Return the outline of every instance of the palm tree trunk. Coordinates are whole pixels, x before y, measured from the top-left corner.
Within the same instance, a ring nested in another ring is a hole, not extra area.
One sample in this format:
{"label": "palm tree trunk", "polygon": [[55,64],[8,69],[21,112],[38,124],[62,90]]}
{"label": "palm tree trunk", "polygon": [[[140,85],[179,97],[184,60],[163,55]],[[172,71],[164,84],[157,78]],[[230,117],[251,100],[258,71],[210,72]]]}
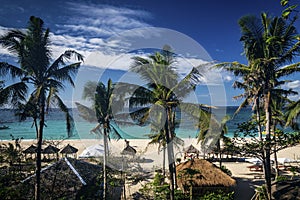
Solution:
{"label": "palm tree trunk", "polygon": [[103,165],[103,200],[106,200],[107,196],[107,175],[106,171],[107,157],[107,130],[108,129],[104,128],[104,137],[103,135],[104,148]]}
{"label": "palm tree trunk", "polygon": [[257,125],[259,136],[260,141],[261,141],[263,140],[262,135],[262,130],[260,122],[261,121],[260,116],[260,108],[259,104],[260,104],[259,98],[257,98],[255,99],[256,111],[256,115]]}
{"label": "palm tree trunk", "polygon": [[218,139],[217,144],[217,150],[219,154],[219,166],[221,169],[222,165],[222,159],[221,148],[220,139]]}
{"label": "palm tree trunk", "polygon": [[174,160],[173,145],[171,139],[172,138],[171,133],[170,125],[169,123],[171,119],[170,117],[171,111],[168,107],[166,110],[167,119],[165,124],[166,138],[167,147],[168,157],[169,168],[170,182],[170,200],[174,200],[174,195],[175,197],[174,190],[174,163],[173,165]]}
{"label": "palm tree trunk", "polygon": [[41,198],[41,159],[42,144],[43,136],[43,131],[45,119],[45,107],[44,100],[42,97],[40,107],[40,115],[39,128],[37,136],[37,148],[36,167],[36,175],[35,194],[35,200],[40,200]]}
{"label": "palm tree trunk", "polygon": [[271,136],[270,132],[271,126],[271,119],[270,100],[270,91],[268,91],[266,96],[265,99],[265,105],[266,123],[266,127],[265,125],[266,131],[266,136],[265,155],[265,167],[264,165],[265,171],[265,179],[268,198],[271,199],[271,165],[270,154],[271,150],[270,148]]}
{"label": "palm tree trunk", "polygon": [[166,157],[166,148],[164,145],[163,150],[163,177],[165,180],[165,173],[166,169],[165,171]]}
{"label": "palm tree trunk", "polygon": [[274,149],[274,158],[275,174],[275,180],[278,178],[279,174],[278,166],[277,153],[276,138],[275,132],[276,126],[275,124],[277,123],[273,122],[272,130],[273,134],[274,146],[273,151]]}

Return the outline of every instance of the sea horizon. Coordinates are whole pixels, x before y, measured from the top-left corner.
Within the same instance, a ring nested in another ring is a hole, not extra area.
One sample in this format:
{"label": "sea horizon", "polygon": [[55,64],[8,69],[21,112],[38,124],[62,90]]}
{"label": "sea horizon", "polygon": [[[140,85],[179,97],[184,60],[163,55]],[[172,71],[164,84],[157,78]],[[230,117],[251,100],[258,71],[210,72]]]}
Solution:
{"label": "sea horizon", "polygon": [[[64,116],[64,113],[60,112],[56,109],[51,109],[49,113],[46,116],[43,138],[47,140],[74,139],[100,139],[101,137],[90,132],[96,125],[96,123],[91,123],[84,120],[80,117],[77,108],[70,108],[72,114],[74,119],[74,133],[72,137],[67,137],[67,133]],[[1,114],[0,119],[0,126],[7,126],[10,128],[0,130],[0,140],[12,140],[11,134],[15,138],[32,139],[36,139],[36,134],[31,117],[24,121],[19,121],[18,117],[15,114],[13,109],[4,108],[0,110]],[[127,139],[148,139],[147,135],[150,134],[150,125],[144,126],[125,126],[119,125],[115,127],[121,134],[122,138]],[[190,120],[185,116],[180,116],[180,124],[176,131],[176,136],[180,138],[196,138],[199,131],[195,127],[195,123]],[[235,117],[230,119],[227,124],[228,128],[228,137],[233,137],[234,133],[237,129],[237,124],[247,120],[251,117],[251,108],[248,107],[241,110]],[[223,107],[219,107],[216,116],[220,118],[226,115],[233,116],[238,106],[225,106]],[[112,133],[112,139],[114,138]]]}

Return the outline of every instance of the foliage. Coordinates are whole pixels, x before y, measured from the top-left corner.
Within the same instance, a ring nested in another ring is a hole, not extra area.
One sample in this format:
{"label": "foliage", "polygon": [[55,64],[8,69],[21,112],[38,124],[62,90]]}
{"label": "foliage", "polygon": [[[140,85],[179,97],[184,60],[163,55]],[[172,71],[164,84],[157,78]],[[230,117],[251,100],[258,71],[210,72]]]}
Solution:
{"label": "foliage", "polygon": [[228,169],[227,170],[226,166],[222,165],[220,169],[225,173],[230,176],[232,176],[232,172]]}
{"label": "foliage", "polygon": [[[300,132],[289,133],[285,133],[278,129],[274,135],[273,133],[272,139],[269,143],[266,139],[260,140],[257,136],[258,131],[257,128],[257,122],[250,120],[249,121],[238,124],[238,128],[235,133],[234,137],[232,140],[233,146],[230,150],[234,153],[238,153],[244,156],[256,157],[262,160],[264,158],[264,154],[263,147],[268,143],[271,148],[271,155],[277,151],[296,145],[300,143]],[[276,149],[272,148],[276,145]]]}
{"label": "foliage", "polygon": [[265,185],[263,185],[261,186],[256,188],[255,200],[264,200],[268,199],[267,190]]}
{"label": "foliage", "polygon": [[231,192],[227,193],[222,191],[217,191],[219,192],[214,192],[208,193],[198,199],[201,200],[221,200],[219,199],[226,200],[233,200],[234,198],[234,192]]}
{"label": "foliage", "polygon": [[[139,191],[143,197],[140,198],[145,199],[153,200],[152,199],[156,200],[165,199],[169,199],[169,195],[170,191],[169,184],[168,185],[165,181],[164,183],[164,178],[162,174],[159,172],[157,172],[152,182],[146,183]],[[188,199],[188,196],[184,195],[181,190],[176,190],[174,191],[175,195],[175,199],[181,200]]]}
{"label": "foliage", "polygon": [[277,176],[276,180],[277,182],[284,181],[288,180],[289,179],[285,176]]}

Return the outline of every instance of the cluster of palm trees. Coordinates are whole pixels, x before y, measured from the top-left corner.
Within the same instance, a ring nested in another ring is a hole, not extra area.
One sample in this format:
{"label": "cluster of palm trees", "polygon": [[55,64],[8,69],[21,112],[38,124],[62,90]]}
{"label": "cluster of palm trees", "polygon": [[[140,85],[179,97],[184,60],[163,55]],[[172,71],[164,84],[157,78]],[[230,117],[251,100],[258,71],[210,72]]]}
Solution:
{"label": "cluster of palm trees", "polygon": [[[83,105],[79,103],[76,104],[83,118],[89,121],[98,121],[97,126],[91,131],[96,132],[102,132],[104,140],[104,146],[107,146],[107,137],[114,132],[118,139],[122,136],[115,127],[116,124],[139,125],[150,124],[152,133],[149,137],[153,140],[149,143],[159,143],[163,149],[167,149],[170,179],[170,199],[174,199],[174,189],[176,186],[176,172],[174,155],[173,150],[173,142],[179,143],[180,139],[176,137],[175,129],[178,124],[177,115],[178,111],[184,111],[191,117],[196,119],[197,123],[204,122],[209,126],[206,122],[210,121],[210,113],[208,108],[203,105],[183,102],[184,98],[193,91],[200,80],[200,76],[199,69],[193,68],[189,74],[180,81],[180,76],[174,68],[175,54],[171,52],[170,46],[165,46],[162,50],[155,53],[147,58],[138,57],[134,57],[131,70],[140,75],[143,80],[147,82],[147,86],[141,86],[128,83],[118,83],[114,84],[109,80],[106,87],[103,83],[94,83],[88,82],[84,89],[83,96],[92,102],[92,108]],[[129,101],[130,114],[119,113]],[[105,167],[104,170],[104,197],[106,197],[106,184]],[[106,152],[104,158],[104,168],[106,160]]]}
{"label": "cluster of palm trees", "polygon": [[[263,132],[265,136],[266,145],[262,147],[264,153],[263,162],[268,199],[271,199],[271,166],[270,162],[271,142],[271,134],[275,132],[278,124],[282,124],[291,125],[299,114],[299,102],[292,102],[288,97],[297,93],[290,89],[285,89],[284,84],[291,81],[286,79],[290,75],[300,71],[300,63],[293,63],[293,59],[300,55],[300,37],[294,25],[296,19],[290,20],[279,17],[269,17],[266,13],[262,13],[260,18],[253,16],[244,16],[239,21],[242,35],[240,40],[243,43],[245,55],[248,61],[247,65],[241,64],[237,62],[218,64],[218,66],[232,72],[237,76],[241,77],[243,81],[236,81],[233,86],[244,90],[244,94],[240,95],[244,100],[239,109],[248,105],[252,105],[256,115],[256,119],[260,140],[263,140]],[[288,109],[289,111],[284,114]]]}
{"label": "cluster of palm trees", "polygon": [[[146,57],[134,57],[130,70],[138,74],[148,85],[142,86],[126,83],[119,83],[113,84],[110,79],[106,85],[102,83],[87,83],[83,91],[84,97],[92,102],[92,107],[88,107],[79,103],[76,104],[83,118],[92,122],[97,122],[97,126],[91,131],[103,135],[105,153],[103,166],[104,188],[103,198],[106,199],[106,163],[108,139],[113,135],[120,139],[121,135],[116,128],[117,123],[142,125],[150,123],[152,132],[151,136],[152,142],[157,142],[167,151],[170,182],[170,199],[174,200],[174,190],[176,186],[176,170],[173,147],[174,142],[178,142],[175,131],[179,124],[178,113],[184,112],[193,120],[200,129],[199,138],[203,139],[206,133],[223,130],[225,134],[224,122],[220,123],[213,118],[209,107],[201,104],[184,102],[185,97],[194,91],[202,76],[200,72],[203,65],[194,68],[182,79],[175,67],[176,56],[169,46],[164,46],[163,49]],[[271,133],[275,131],[276,124],[284,120],[287,125],[293,124],[300,111],[300,101],[294,102],[288,99],[288,95],[297,93],[291,90],[285,90],[283,86],[289,81],[284,78],[300,70],[300,63],[292,64],[293,58],[300,54],[300,38],[294,25],[295,20],[288,20],[281,17],[271,17],[263,12],[261,19],[251,16],[242,17],[239,21],[242,34],[241,40],[244,46],[245,54],[248,60],[248,66],[236,62],[218,64],[217,66],[233,72],[237,76],[242,77],[242,81],[236,81],[234,86],[245,90],[241,96],[244,100],[240,107],[252,105],[255,111],[260,137],[263,141],[262,132],[266,133],[264,150],[264,167],[267,190],[271,199],[271,175],[270,152]],[[0,38],[0,44],[16,56],[19,67],[4,62],[0,62],[0,75],[5,76],[9,75],[20,80],[6,87],[0,81],[0,104],[9,101],[17,109],[21,119],[32,118],[36,129],[37,137],[36,184],[35,199],[40,199],[41,148],[45,123],[45,116],[51,104],[58,107],[66,114],[67,130],[69,137],[72,132],[72,117],[67,107],[59,96],[59,92],[64,89],[64,83],[68,83],[74,86],[73,78],[76,74],[84,57],[73,50],[66,51],[57,59],[52,62],[49,35],[49,29],[44,29],[43,22],[40,18],[31,16],[26,33],[18,30],[12,30]],[[128,102],[130,113],[125,114],[121,111]],[[286,107],[289,112],[285,115],[281,115],[280,108]],[[73,56],[79,61],[70,65],[68,61]]]}

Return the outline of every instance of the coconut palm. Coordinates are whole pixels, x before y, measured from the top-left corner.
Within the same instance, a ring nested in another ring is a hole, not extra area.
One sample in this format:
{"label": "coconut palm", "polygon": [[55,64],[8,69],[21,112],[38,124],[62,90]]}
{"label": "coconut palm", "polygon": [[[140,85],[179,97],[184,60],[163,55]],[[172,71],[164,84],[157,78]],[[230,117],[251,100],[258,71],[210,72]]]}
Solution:
{"label": "coconut palm", "polygon": [[[98,83],[94,82],[87,82],[84,87],[83,94],[83,98],[89,100],[92,104],[92,109],[77,102],[76,103],[78,109],[81,117],[88,121],[93,122],[97,122],[97,125],[90,131],[103,136],[104,149],[103,166],[103,199],[107,199],[107,174],[106,170],[108,151],[108,140],[111,136],[119,140],[122,136],[118,131],[115,126],[116,126],[114,116],[114,109],[118,107],[118,103],[114,99],[114,87],[115,87],[112,83],[111,79],[109,79],[106,87],[102,82]],[[123,103],[119,108],[123,107]]]}
{"label": "coconut palm", "polygon": [[174,53],[172,53],[170,47],[166,46],[161,52],[157,52],[151,55],[147,58],[137,57],[132,58],[134,61],[131,67],[131,71],[138,73],[145,82],[148,82],[146,87],[141,86],[136,88],[130,98],[129,103],[130,108],[135,110],[131,114],[132,118],[138,120],[138,124],[151,123],[155,123],[155,128],[158,133],[164,133],[165,141],[167,148],[170,178],[170,199],[174,199],[174,187],[176,183],[175,164],[174,160],[173,145],[175,134],[177,112],[185,111],[193,117],[200,118],[210,118],[209,112],[202,106],[190,103],[184,103],[183,99],[195,89],[201,75],[199,71],[194,67],[189,74],[181,80],[179,75],[174,67],[175,57]]}
{"label": "coconut palm", "polygon": [[[244,48],[244,52],[248,61],[248,69],[254,82],[259,84],[255,88],[260,90],[255,91],[251,90],[252,94],[250,95],[250,99],[258,98],[259,100],[263,102],[263,108],[265,115],[265,122],[264,127],[266,134],[267,145],[265,145],[265,159],[264,163],[265,179],[269,198],[271,198],[271,176],[270,153],[270,147],[271,133],[272,109],[271,104],[272,94],[272,90],[280,87],[286,81],[278,81],[293,73],[300,71],[299,67],[300,63],[290,64],[295,56],[300,54],[300,45],[299,36],[294,25],[295,20],[289,21],[284,20],[282,17],[270,17],[263,12],[260,19],[254,16],[245,16],[240,19],[239,22],[241,29],[242,36],[240,40],[242,41]],[[249,84],[245,81],[247,88],[251,88]],[[238,72],[239,69],[235,70]]]}
{"label": "coconut palm", "polygon": [[[71,50],[66,51],[61,55],[51,64],[52,56],[50,46],[49,29],[44,29],[44,22],[39,18],[32,16],[29,21],[26,33],[19,30],[12,30],[0,38],[0,44],[17,57],[19,66],[15,66],[4,62],[0,63],[0,75],[5,75],[9,74],[13,77],[19,78],[19,81],[12,84],[4,88],[1,92],[7,94],[13,106],[30,105],[37,109],[35,114],[38,118],[37,143],[36,176],[35,199],[41,199],[40,188],[41,154],[41,148],[42,144],[46,113],[51,104],[59,108],[66,114],[66,119],[68,136],[71,136],[72,132],[72,117],[69,112],[67,107],[59,96],[59,91],[63,90],[65,82],[74,86],[73,77],[77,72],[81,62],[70,64],[65,63],[73,56],[79,61],[83,61],[83,57],[75,51]],[[27,99],[29,95],[29,101]]]}
{"label": "coconut palm", "polygon": [[296,129],[299,129],[297,121],[297,117],[299,117],[300,113],[300,100],[296,101],[294,101],[290,103],[287,107],[286,120],[286,126],[292,126]]}

